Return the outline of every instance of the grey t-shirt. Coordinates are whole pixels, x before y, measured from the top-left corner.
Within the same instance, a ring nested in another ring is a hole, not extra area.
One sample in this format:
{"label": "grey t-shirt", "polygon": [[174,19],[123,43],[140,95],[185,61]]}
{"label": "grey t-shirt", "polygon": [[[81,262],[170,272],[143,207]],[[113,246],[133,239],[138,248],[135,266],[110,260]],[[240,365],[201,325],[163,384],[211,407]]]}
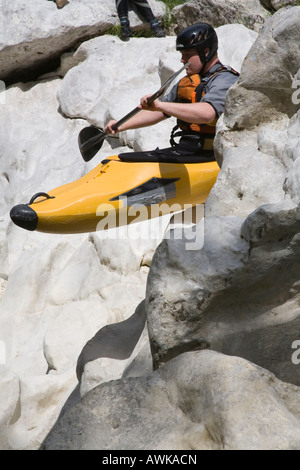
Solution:
{"label": "grey t-shirt", "polygon": [[[238,76],[231,72],[226,70],[218,73],[208,80],[207,84],[205,86],[205,94],[200,100],[200,102],[206,102],[210,104],[215,110],[217,118],[224,112],[225,100],[226,94],[231,85],[232,85],[238,80]],[[162,98],[162,101],[171,102],[176,102],[178,85],[179,82],[173,86],[168,94]],[[210,70],[210,72],[215,72],[221,64],[215,64]]]}

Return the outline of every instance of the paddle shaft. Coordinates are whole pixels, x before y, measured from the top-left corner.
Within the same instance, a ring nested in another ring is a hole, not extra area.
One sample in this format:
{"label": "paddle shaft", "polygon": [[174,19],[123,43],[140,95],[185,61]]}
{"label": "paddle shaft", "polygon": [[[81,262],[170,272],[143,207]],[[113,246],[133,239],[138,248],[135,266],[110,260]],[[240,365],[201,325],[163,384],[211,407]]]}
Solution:
{"label": "paddle shaft", "polygon": [[[112,128],[113,130],[117,130],[120,126],[134,116],[143,109],[139,107],[137,107],[127,114],[113,125]],[[163,94],[164,90],[165,89],[160,89],[148,98],[147,101],[149,105],[155,101],[155,99],[156,99]]]}
{"label": "paddle shaft", "polygon": [[112,129],[115,130],[116,130],[124,123],[130,119],[134,116],[139,112],[141,111],[141,108],[137,107],[128,113],[122,118],[114,124],[112,125]]}
{"label": "paddle shaft", "polygon": [[[106,131],[103,131],[98,135],[91,138],[85,143],[85,150],[94,146],[95,145],[99,144],[110,134]],[[143,109],[139,107],[136,107],[122,118],[111,126],[113,130],[117,130],[120,126],[138,113]],[[156,92],[147,99],[149,105],[163,93]]]}
{"label": "paddle shaft", "polygon": [[[82,137],[83,133],[89,128],[84,128],[81,132],[79,136],[79,144],[81,153],[85,161],[88,161],[98,152],[102,145],[103,140],[110,134],[106,131],[100,131],[99,129],[99,134],[88,138],[87,140],[83,141],[86,137]],[[149,105],[160,96],[163,94],[167,87],[173,80],[179,74],[188,67],[189,63],[187,63],[178,71],[168,78],[166,82],[152,95],[147,99]],[[131,111],[118,121],[112,125],[112,130],[117,131],[120,126],[138,113],[143,109],[138,106]]]}

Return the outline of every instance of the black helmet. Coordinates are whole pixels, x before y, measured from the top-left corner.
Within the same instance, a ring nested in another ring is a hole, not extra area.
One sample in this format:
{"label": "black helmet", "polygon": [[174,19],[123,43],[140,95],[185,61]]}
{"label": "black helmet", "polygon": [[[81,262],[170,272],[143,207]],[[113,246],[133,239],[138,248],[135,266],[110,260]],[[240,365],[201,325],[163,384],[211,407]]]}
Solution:
{"label": "black helmet", "polygon": [[[176,41],[176,50],[180,51],[185,50],[192,49],[192,48],[197,50],[199,55],[202,62],[205,63],[211,60],[214,56],[217,51],[218,47],[218,38],[216,33],[214,29],[209,24],[205,23],[197,23],[186,28],[178,34]],[[208,56],[205,56],[205,51],[208,47],[209,51]]]}

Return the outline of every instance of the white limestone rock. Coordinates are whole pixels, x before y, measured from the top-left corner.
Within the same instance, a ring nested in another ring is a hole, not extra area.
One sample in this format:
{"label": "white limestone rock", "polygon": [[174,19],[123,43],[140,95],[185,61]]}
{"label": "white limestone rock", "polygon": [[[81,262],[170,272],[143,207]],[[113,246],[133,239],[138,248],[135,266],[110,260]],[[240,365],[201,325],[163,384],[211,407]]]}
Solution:
{"label": "white limestone rock", "polygon": [[[68,5],[61,10],[57,9],[55,3],[44,0],[14,0],[14,2],[0,2],[0,35],[0,65],[1,79],[10,83],[15,83],[16,81],[34,74],[36,79],[43,69],[49,71],[51,62],[55,65],[62,53],[77,46],[83,41],[104,33],[111,27],[119,24],[115,3],[108,0],[91,0],[87,2],[80,0],[70,0]],[[150,0],[150,4],[155,15],[160,18],[165,14],[165,5],[161,2]],[[130,11],[130,19],[133,27],[139,26],[143,23],[133,11]]]}
{"label": "white limestone rock", "polygon": [[221,62],[232,67],[237,71],[240,72],[245,58],[253,44],[257,39],[258,33],[239,23],[235,23],[233,24],[227,24],[217,27],[216,31],[218,38],[218,55]]}
{"label": "white limestone rock", "polygon": [[5,104],[1,105],[1,136],[3,143],[1,147],[1,191],[4,195],[4,200],[0,200],[0,210],[2,215],[15,204],[29,201],[31,196],[43,188],[47,191],[56,186],[69,182],[71,171],[73,179],[79,178],[85,171],[85,166],[79,151],[77,139],[79,131],[87,124],[83,119],[73,120],[66,119],[59,111],[59,104],[56,98],[56,94],[61,84],[61,79],[52,79],[44,82],[31,82],[27,84],[20,83],[6,90],[5,97]]}
{"label": "white limestone rock", "polygon": [[20,393],[18,406],[14,416],[10,423],[8,428],[9,450],[14,449],[19,450],[34,450],[38,448],[45,435],[47,434],[58,418],[59,412],[71,391],[74,387],[74,372],[69,370],[67,373],[56,376],[48,375],[23,376],[20,381]]}
{"label": "white limestone rock", "polygon": [[[47,78],[38,82],[18,83],[6,90],[4,104],[1,100],[0,127],[0,192],[5,196],[0,201],[0,273],[1,277],[0,322],[0,339],[6,346],[6,367],[10,375],[8,384],[4,381],[4,391],[11,387],[12,402],[1,408],[0,420],[4,427],[0,445],[13,449],[37,449],[56,419],[63,404],[77,383],[74,371],[78,353],[92,335],[106,324],[124,321],[145,297],[146,280],[153,253],[161,240],[163,231],[151,240],[125,238],[104,240],[96,234],[68,235],[64,236],[25,232],[11,223],[8,213],[13,205],[28,202],[32,195],[39,191],[47,191],[80,177],[109,155],[134,149],[149,149],[151,143],[165,145],[169,127],[153,130],[152,134],[129,134],[117,139],[107,139],[95,160],[85,164],[80,155],[77,140],[79,131],[90,122],[101,125],[110,117],[119,118],[137,105],[141,93],[154,91],[168,75],[180,67],[179,56],[174,50],[174,38],[131,40],[124,49],[117,37],[92,39],[71,57],[69,53],[59,72],[65,79]],[[59,12],[54,3],[43,0],[17,1],[12,4],[1,2],[1,8],[8,20],[2,30],[0,60],[3,75],[14,77],[27,66],[37,66],[37,55],[48,59],[53,52],[59,55],[64,47],[69,47],[74,38],[82,40],[82,34],[94,34],[94,28],[99,28],[99,10],[101,25],[107,27],[105,15],[101,16],[104,7],[113,8],[112,2],[94,0],[88,3],[73,0]],[[230,38],[230,55],[226,56],[223,48],[224,61],[238,68],[255,38],[249,31],[233,24],[232,35],[225,26],[220,33],[226,40]],[[99,100],[99,68],[105,63],[100,61],[103,46],[110,48],[111,57],[104,67],[110,75],[112,63],[117,66],[113,73],[119,76],[121,60],[123,74],[133,81],[127,87],[128,95],[124,97],[124,88],[112,86],[106,75],[102,80],[104,100]],[[236,33],[243,44],[238,55],[233,45]],[[135,54],[142,44],[148,55],[147,60]],[[289,186],[296,192],[296,185],[290,175]],[[115,16],[108,19],[109,24],[118,20]],[[18,401],[22,404],[21,410],[15,406]],[[171,122],[161,124],[171,127]],[[120,375],[125,366],[120,367]]]}
{"label": "white limestone rock", "polygon": [[0,370],[0,439],[0,446],[1,450],[10,450],[9,439],[7,431],[10,423],[15,419],[16,419],[14,415],[17,411],[19,398],[19,379],[16,375],[6,368],[2,361],[2,357],[1,355]]}
{"label": "white limestone rock", "polygon": [[257,32],[260,32],[266,20],[270,16],[270,12],[264,8],[259,0],[242,0],[238,1],[234,0],[189,0],[181,5],[179,5],[174,8],[172,13],[176,20],[177,26],[181,29],[195,22],[195,18],[198,18],[210,24],[214,27],[217,27],[225,24],[240,23],[248,28],[252,29]]}
{"label": "white limestone rock", "polygon": [[226,126],[233,130],[248,129],[274,121],[282,120],[286,116],[291,117],[299,110],[299,100],[294,98],[294,80],[298,78],[300,57],[299,45],[300,37],[299,27],[300,17],[300,6],[291,8],[281,9],[277,12],[267,21],[261,34],[255,42],[244,61],[239,80],[232,86],[227,95],[226,108],[224,119]]}
{"label": "white limestone rock", "polygon": [[[299,385],[299,372],[292,358],[292,343],[296,341],[300,323],[299,308],[299,202],[300,192],[299,177],[299,103],[292,102],[292,80],[297,72],[299,51],[297,38],[300,8],[296,7],[278,11],[270,20],[245,59],[238,82],[229,91],[224,116],[217,135],[218,159],[221,169],[217,180],[205,204],[204,245],[193,251],[183,236],[181,240],[164,240],[155,253],[148,276],[146,301],[150,341],[156,367],[187,350],[210,348],[227,354],[241,356],[275,373],[280,379]],[[264,71],[273,65],[274,51],[278,51],[283,74],[273,74],[272,86]],[[258,82],[246,67],[246,63],[255,65],[259,78]],[[290,99],[283,114],[289,82]],[[239,96],[234,106],[230,108],[232,94]],[[265,98],[271,105],[267,109],[262,107]],[[261,119],[254,127],[255,112]],[[262,101],[256,101],[256,92],[262,96]],[[194,234],[204,232],[200,225]],[[258,52],[259,44],[264,52]],[[285,84],[281,94],[282,80]]]}
{"label": "white limestone rock", "polygon": [[[278,10],[281,8],[283,8],[289,6],[296,6],[300,3],[296,1],[298,0],[269,0],[270,6],[276,10]],[[263,3],[265,3],[264,1]]]}
{"label": "white limestone rock", "polygon": [[275,378],[273,374],[241,358],[223,355],[212,351],[197,351],[180,355],[154,373],[144,377],[122,379],[105,383],[91,390],[82,400],[59,419],[43,443],[42,450],[189,450],[296,450],[300,448],[300,428],[299,387],[284,383]]}
{"label": "white limestone rock", "polygon": [[[101,384],[109,381],[119,379],[125,375],[126,377],[131,376],[137,376],[138,367],[137,365],[139,353],[143,350],[149,349],[149,341],[147,331],[145,328],[141,336],[131,355],[127,358],[123,359],[117,359],[105,357],[101,357],[89,362],[85,365],[83,374],[80,383],[80,393],[81,397],[85,396],[89,391]],[[152,371],[152,362],[148,354],[147,359],[148,360],[143,362],[143,367],[138,373],[143,376]]]}
{"label": "white limestone rock", "polygon": [[[223,157],[222,170],[219,175],[217,181],[210,194],[206,204],[206,215],[217,215],[221,216],[234,215],[238,217],[246,217],[252,211],[262,204],[281,202],[287,196],[284,188],[286,177],[287,177],[286,168],[283,163],[271,154],[267,154],[250,147],[242,146],[229,148],[224,152]],[[226,191],[226,198],[223,197]]]}
{"label": "white limestone rock", "polygon": [[[46,79],[38,83],[18,84],[5,91],[5,103],[1,104],[1,131],[0,190],[4,196],[0,201],[0,272],[1,276],[0,323],[0,343],[5,345],[5,367],[17,378],[6,385],[3,381],[3,391],[11,386],[12,397],[17,396],[9,408],[2,407],[0,417],[3,428],[1,447],[16,449],[36,449],[56,418],[64,402],[76,384],[75,368],[78,355],[85,344],[99,329],[108,323],[122,321],[145,296],[145,284],[149,267],[140,268],[144,257],[152,255],[163,234],[151,240],[131,241],[128,245],[128,232],[122,239],[98,240],[97,234],[67,235],[51,235],[27,232],[13,225],[9,217],[9,211],[16,204],[28,202],[32,195],[41,190],[47,191],[80,177],[105,157],[121,150],[121,146],[113,150],[109,142],[105,142],[96,161],[85,164],[80,154],[77,140],[79,131],[89,123],[81,119],[69,119],[61,114],[56,96],[62,79]],[[42,413],[35,408],[39,387],[43,388],[45,409]],[[47,395],[63,389],[52,409],[47,410]],[[17,414],[13,423],[6,417],[13,416],[17,401],[22,401],[21,414]],[[23,383],[37,383],[36,387],[25,388],[14,387],[21,376]],[[29,433],[31,426],[35,430]]]}
{"label": "white limestone rock", "polygon": [[[82,48],[87,58],[84,62],[73,68],[66,74],[58,97],[63,113],[69,117],[85,117],[92,123],[101,127],[110,118],[118,119],[136,107],[139,103],[140,97],[148,93],[153,93],[161,86],[161,80],[159,74],[159,67],[160,55],[167,52],[178,57],[178,61],[172,73],[180,68],[180,54],[175,51],[174,37],[160,38],[133,38],[127,43],[122,42],[118,37],[106,35],[86,42],[79,48],[76,54],[82,54]],[[144,53],[137,56],[136,49],[141,49]]]}

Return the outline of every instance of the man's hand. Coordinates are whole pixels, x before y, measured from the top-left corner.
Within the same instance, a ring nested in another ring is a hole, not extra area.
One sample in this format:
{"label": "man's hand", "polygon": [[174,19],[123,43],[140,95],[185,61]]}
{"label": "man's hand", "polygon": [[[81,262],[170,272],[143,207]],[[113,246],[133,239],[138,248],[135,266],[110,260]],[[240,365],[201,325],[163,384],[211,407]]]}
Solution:
{"label": "man's hand", "polygon": [[105,132],[109,134],[114,135],[118,133],[121,129],[117,128],[119,129],[113,129],[112,125],[116,124],[117,121],[115,120],[110,120],[106,126]]}
{"label": "man's hand", "polygon": [[148,102],[148,98],[149,98],[153,95],[146,95],[142,97],[140,101],[140,105],[141,109],[147,110],[150,111],[158,111],[157,104],[158,106],[158,100],[154,100],[150,105]]}
{"label": "man's hand", "polygon": [[105,128],[105,133],[112,135],[131,129],[136,129],[156,124],[167,118],[162,112],[159,112],[159,106],[162,102],[155,100],[153,104],[148,104],[147,100],[151,95],[147,95],[142,98],[138,107],[142,110],[128,120],[124,122],[116,129],[112,127],[118,122],[114,120],[109,121]]}

